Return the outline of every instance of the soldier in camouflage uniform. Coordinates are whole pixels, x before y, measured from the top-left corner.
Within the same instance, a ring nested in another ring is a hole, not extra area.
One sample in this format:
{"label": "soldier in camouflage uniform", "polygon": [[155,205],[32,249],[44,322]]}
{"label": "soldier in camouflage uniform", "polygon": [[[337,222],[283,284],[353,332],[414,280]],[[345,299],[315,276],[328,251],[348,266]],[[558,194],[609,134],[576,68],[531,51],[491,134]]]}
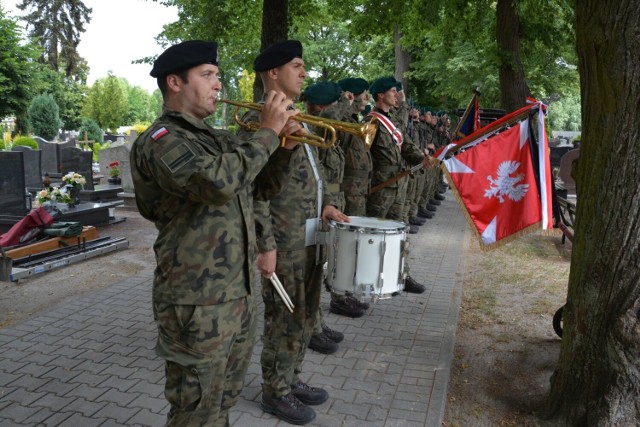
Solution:
{"label": "soldier in camouflage uniform", "polygon": [[[409,202],[409,218],[422,219],[418,214],[418,205],[429,173],[431,169],[427,170],[423,169],[414,175],[416,182],[416,187]],[[431,155],[434,153],[428,150],[425,137],[427,124],[422,120],[424,108],[419,109],[414,108],[411,123],[414,135],[417,137],[417,143],[422,152]],[[421,221],[424,225],[425,220]]]}
{"label": "soldier in camouflage uniform", "polygon": [[[441,172],[440,168],[433,168],[427,172],[427,180],[418,204],[418,215],[424,218],[432,218],[437,209],[437,206],[440,205],[439,195],[443,190]],[[427,148],[432,152],[436,151],[439,145],[436,126],[438,121],[436,114],[429,109],[425,113],[425,120],[428,125],[426,135]]]}
{"label": "soldier in camouflage uniform", "polygon": [[[375,81],[369,89],[375,103],[372,113],[378,120],[378,128],[370,151],[373,163],[373,172],[372,187],[382,183],[395,176],[401,171],[402,159],[406,158],[411,164],[430,161],[412,143],[404,144],[402,131],[391,121],[390,110],[397,104],[397,83],[394,77],[382,77]],[[402,221],[402,211],[406,189],[400,180],[370,195],[367,201],[367,216]],[[404,290],[408,292],[421,293],[427,289],[407,274],[404,284]]]}
{"label": "soldier in camouflage uniform", "polygon": [[[366,216],[366,201],[370,188],[372,168],[371,154],[360,137],[349,134],[339,137],[339,142],[345,154],[345,166],[343,184],[345,196],[345,214],[352,216]],[[364,78],[345,78],[338,82],[344,91],[353,94],[354,100],[350,113],[341,119],[352,124],[359,123],[359,114],[363,112],[368,105],[370,98],[368,91],[369,84]]]}
{"label": "soldier in camouflage uniform", "polygon": [[[340,85],[334,82],[322,81],[306,88],[302,93],[302,97],[305,102],[307,114],[335,121],[339,121],[350,112],[354,97],[351,93],[343,94]],[[336,131],[336,142],[331,148],[319,150],[319,160],[324,173],[324,190],[337,195],[335,202],[338,209],[343,211],[345,204],[344,192],[342,191],[345,157],[342,147],[338,140],[344,138],[344,132]],[[325,322],[322,309],[319,305],[313,334],[309,342],[309,348],[325,354],[331,354],[338,350],[338,343],[344,339],[344,335],[328,327]],[[335,306],[345,307],[352,317],[361,317],[367,310],[359,305],[353,308],[346,304],[346,299],[340,295],[331,292],[331,310],[334,311]],[[326,261],[327,250],[323,247],[321,263]],[[323,129],[313,128],[316,134],[323,135]]]}
{"label": "soldier in camouflage uniform", "polygon": [[[328,400],[328,393],[324,389],[311,387],[299,379],[301,365],[314,327],[322,288],[322,265],[316,261],[316,245],[312,238],[306,241],[305,235],[314,236],[313,230],[318,226],[319,219],[325,220],[348,221],[348,217],[335,207],[335,197],[331,192],[319,193],[318,184],[322,177],[316,148],[307,144],[302,144],[293,154],[292,177],[281,193],[273,197],[267,202],[256,201],[256,230],[260,255],[258,267],[264,277],[268,277],[274,270],[295,305],[294,313],[290,313],[275,291],[269,280],[262,279],[262,295],[265,307],[264,314],[263,350],[261,356],[263,391],[261,405],[263,410],[293,424],[303,425],[315,419],[315,411],[307,405],[318,405]],[[260,74],[265,90],[282,90],[292,102],[299,95],[306,75],[302,58],[302,45],[297,41],[289,40],[271,46],[263,51],[254,61],[254,70]],[[243,121],[255,121],[258,113],[252,112],[244,116]],[[240,135],[246,134],[248,130],[239,130]]]}
{"label": "soldier in camouflage uniform", "polygon": [[[410,107],[406,100],[404,91],[401,82],[398,82],[396,86],[398,97],[397,106],[391,110],[392,116],[395,120],[399,128],[403,130],[404,140],[403,144],[412,144],[419,150],[418,138],[410,120]],[[411,174],[402,180],[406,180],[406,193],[404,197],[404,202],[402,206],[402,219],[405,223],[409,224],[410,234],[414,234],[418,232],[418,226],[424,225],[425,221],[423,218],[411,217],[410,213],[411,207],[411,201],[415,198],[415,194],[417,186],[417,176],[423,172],[422,168],[413,174]],[[404,169],[414,165],[405,159],[403,162]]]}
{"label": "soldier in camouflage uniform", "polygon": [[151,76],[156,77],[164,102],[162,115],[134,142],[131,152],[131,168],[137,205],[141,214],[156,225],[159,232],[154,247],[157,264],[154,274],[153,293],[153,309],[158,331],[156,353],[165,360],[165,396],[170,404],[167,422],[169,426],[203,425],[220,427],[228,425],[228,413],[240,394],[251,357],[255,333],[255,305],[253,300],[256,272],[254,267],[256,238],[254,232],[252,182],[258,175],[255,197],[265,199],[278,192],[288,179],[291,152],[280,148],[278,135],[292,113],[287,110],[288,101],[283,94],[270,93],[263,112],[261,130],[244,142],[228,132],[211,128],[203,120],[216,110],[216,98],[221,88],[218,75],[216,42],[186,41],[169,48],[154,61]]}

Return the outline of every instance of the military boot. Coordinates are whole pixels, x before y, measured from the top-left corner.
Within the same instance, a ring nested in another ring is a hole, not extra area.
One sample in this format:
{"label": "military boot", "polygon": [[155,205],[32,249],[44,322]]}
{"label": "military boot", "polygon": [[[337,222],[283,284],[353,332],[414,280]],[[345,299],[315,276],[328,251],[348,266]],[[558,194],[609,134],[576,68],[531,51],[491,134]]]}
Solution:
{"label": "military boot", "polygon": [[291,392],[298,400],[304,404],[309,405],[318,405],[324,403],[328,398],[328,392],[322,388],[312,387],[301,381],[299,381],[291,386]]}
{"label": "military boot", "polygon": [[324,332],[321,333],[313,334],[310,339],[308,346],[308,348],[323,354],[332,354],[337,351],[339,347],[337,343],[329,338]]}
{"label": "military boot", "polygon": [[420,208],[418,212],[418,216],[422,218],[426,218],[429,219],[433,218],[433,212],[430,211],[425,208]]}
{"label": "military boot", "polygon": [[261,404],[261,408],[266,412],[272,414],[281,419],[291,424],[298,425],[304,425],[315,419],[316,415],[314,410],[300,401],[291,391],[289,394],[281,397],[267,397],[263,395]]}
{"label": "military boot", "polygon": [[344,336],[341,332],[330,329],[328,326],[324,325],[323,327],[322,325],[323,334],[330,340],[336,343],[342,342],[344,338]]}
{"label": "military boot", "polygon": [[420,294],[424,292],[425,292],[426,288],[425,286],[419,283],[409,276],[407,276],[404,282],[404,291],[406,292]]}
{"label": "military boot", "polygon": [[422,226],[423,225],[426,223],[426,220],[417,216],[411,216],[409,220],[410,225]]}
{"label": "military boot", "polygon": [[360,302],[359,300],[352,296],[348,296],[347,295],[346,300],[348,304],[365,310],[369,310],[370,304],[365,302]]}

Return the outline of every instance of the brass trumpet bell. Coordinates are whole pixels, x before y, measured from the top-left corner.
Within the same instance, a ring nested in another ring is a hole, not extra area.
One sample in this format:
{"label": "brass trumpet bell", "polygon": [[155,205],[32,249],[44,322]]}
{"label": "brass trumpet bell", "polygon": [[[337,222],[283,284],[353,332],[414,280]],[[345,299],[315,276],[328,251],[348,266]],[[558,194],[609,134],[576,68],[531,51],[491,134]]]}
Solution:
{"label": "brass trumpet bell", "polygon": [[[316,135],[310,134],[303,136],[299,136],[289,135],[282,138],[281,145],[284,145],[286,139],[300,142],[315,146],[324,149],[332,148],[336,142],[336,130],[351,134],[360,137],[363,141],[367,150],[371,147],[377,128],[376,123],[377,119],[373,118],[369,123],[359,124],[327,119],[305,114],[297,114],[290,119],[316,127],[321,131],[322,135]],[[262,104],[249,102],[242,102],[223,99],[219,101],[235,106],[234,117],[235,122],[240,126],[250,131],[257,131],[260,127],[260,123],[256,122],[242,122],[239,117],[239,110],[243,108],[262,111]]]}

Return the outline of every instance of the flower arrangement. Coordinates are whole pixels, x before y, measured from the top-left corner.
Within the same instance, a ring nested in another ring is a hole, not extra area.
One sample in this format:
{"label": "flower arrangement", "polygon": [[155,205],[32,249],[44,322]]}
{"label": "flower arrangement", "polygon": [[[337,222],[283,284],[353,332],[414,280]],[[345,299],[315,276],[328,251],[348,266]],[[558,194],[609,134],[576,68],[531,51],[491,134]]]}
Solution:
{"label": "flower arrangement", "polygon": [[46,188],[41,190],[36,193],[36,207],[42,206],[46,202],[67,203],[71,203],[72,201],[70,194],[67,191],[65,186],[61,188]]}
{"label": "flower arrangement", "polygon": [[115,161],[110,163],[107,167],[108,170],[109,168],[109,175],[111,178],[115,178],[119,177],[120,170],[119,169],[119,161]]}
{"label": "flower arrangement", "polygon": [[75,188],[78,188],[82,189],[85,183],[86,183],[86,179],[81,175],[77,173],[74,172],[70,172],[68,173],[62,177],[62,180],[65,184],[70,185]]}

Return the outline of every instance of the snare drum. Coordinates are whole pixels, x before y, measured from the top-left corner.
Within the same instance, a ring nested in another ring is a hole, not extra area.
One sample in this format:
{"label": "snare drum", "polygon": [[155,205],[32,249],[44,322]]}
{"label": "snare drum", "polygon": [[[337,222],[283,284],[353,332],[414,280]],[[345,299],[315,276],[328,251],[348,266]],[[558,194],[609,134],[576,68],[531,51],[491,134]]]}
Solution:
{"label": "snare drum", "polygon": [[332,220],[329,224],[329,231],[327,277],[327,282],[332,291],[338,294],[350,295],[361,301],[370,299],[374,302],[378,299],[386,299],[403,290],[403,257],[406,232],[406,225],[402,222],[374,218],[353,216],[350,223],[337,223]]}

